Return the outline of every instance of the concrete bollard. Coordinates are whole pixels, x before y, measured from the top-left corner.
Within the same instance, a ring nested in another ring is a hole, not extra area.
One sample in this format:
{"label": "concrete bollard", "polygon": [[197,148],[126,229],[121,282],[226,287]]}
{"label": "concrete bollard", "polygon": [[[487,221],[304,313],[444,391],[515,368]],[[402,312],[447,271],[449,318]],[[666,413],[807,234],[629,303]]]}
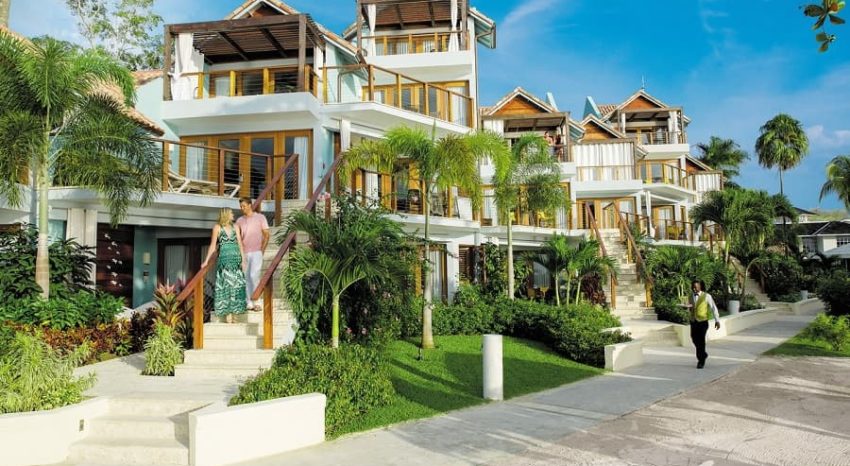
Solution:
{"label": "concrete bollard", "polygon": [[490,400],[503,400],[503,366],[502,335],[497,335],[489,334],[483,336],[483,398]]}

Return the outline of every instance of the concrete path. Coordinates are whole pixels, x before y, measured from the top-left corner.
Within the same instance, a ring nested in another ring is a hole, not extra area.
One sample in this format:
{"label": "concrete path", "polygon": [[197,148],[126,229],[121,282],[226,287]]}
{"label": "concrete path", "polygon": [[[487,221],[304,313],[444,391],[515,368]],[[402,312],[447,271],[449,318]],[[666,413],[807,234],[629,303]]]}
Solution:
{"label": "concrete path", "polygon": [[796,334],[814,317],[808,316],[783,316],[778,320],[711,343],[708,347],[709,358],[705,369],[697,370],[693,350],[681,347],[645,348],[645,364],[616,374],[611,373],[535,394],[457,411],[426,420],[414,421],[392,427],[348,436],[310,448],[246,463],[252,465],[325,465],[329,464],[364,465],[469,465],[495,463],[520,464],[526,455],[552,447],[571,434],[588,430],[605,421],[613,420],[724,376],[744,364],[752,362],[762,353]]}

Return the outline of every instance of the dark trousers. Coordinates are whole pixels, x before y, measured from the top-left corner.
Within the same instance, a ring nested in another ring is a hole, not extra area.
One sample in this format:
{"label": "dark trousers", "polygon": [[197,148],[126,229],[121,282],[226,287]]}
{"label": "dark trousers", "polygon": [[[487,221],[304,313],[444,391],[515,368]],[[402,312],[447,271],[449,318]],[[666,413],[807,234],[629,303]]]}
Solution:
{"label": "dark trousers", "polygon": [[701,322],[697,321],[693,321],[690,323],[691,337],[692,341],[696,349],[696,355],[698,362],[704,362],[708,356],[705,350],[706,335],[708,330],[709,322],[705,321]]}

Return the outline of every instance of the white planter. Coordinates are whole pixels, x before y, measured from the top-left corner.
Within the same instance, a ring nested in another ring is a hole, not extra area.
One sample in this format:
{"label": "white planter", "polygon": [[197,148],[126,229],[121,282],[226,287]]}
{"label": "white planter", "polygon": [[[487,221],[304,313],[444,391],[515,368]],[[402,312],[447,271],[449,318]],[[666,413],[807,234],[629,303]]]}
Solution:
{"label": "white planter", "polygon": [[740,308],[740,304],[741,304],[739,300],[729,300],[728,303],[728,311],[730,315],[735,315],[739,314]]}
{"label": "white planter", "polygon": [[800,292],[801,296],[801,300],[807,300],[808,298],[808,291],[806,290],[801,290]]}

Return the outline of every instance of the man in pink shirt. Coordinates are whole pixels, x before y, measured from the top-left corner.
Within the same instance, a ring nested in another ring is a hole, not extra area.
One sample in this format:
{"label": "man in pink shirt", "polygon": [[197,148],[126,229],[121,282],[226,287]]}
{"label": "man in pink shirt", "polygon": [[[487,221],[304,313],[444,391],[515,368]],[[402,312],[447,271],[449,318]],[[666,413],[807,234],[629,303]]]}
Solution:
{"label": "man in pink shirt", "polygon": [[269,226],[265,216],[253,210],[251,199],[247,198],[240,198],[240,208],[243,214],[236,222],[242,238],[243,248],[247,263],[246,282],[247,309],[254,310],[259,309],[251,299],[259,283],[263,261],[263,254],[270,238]]}

